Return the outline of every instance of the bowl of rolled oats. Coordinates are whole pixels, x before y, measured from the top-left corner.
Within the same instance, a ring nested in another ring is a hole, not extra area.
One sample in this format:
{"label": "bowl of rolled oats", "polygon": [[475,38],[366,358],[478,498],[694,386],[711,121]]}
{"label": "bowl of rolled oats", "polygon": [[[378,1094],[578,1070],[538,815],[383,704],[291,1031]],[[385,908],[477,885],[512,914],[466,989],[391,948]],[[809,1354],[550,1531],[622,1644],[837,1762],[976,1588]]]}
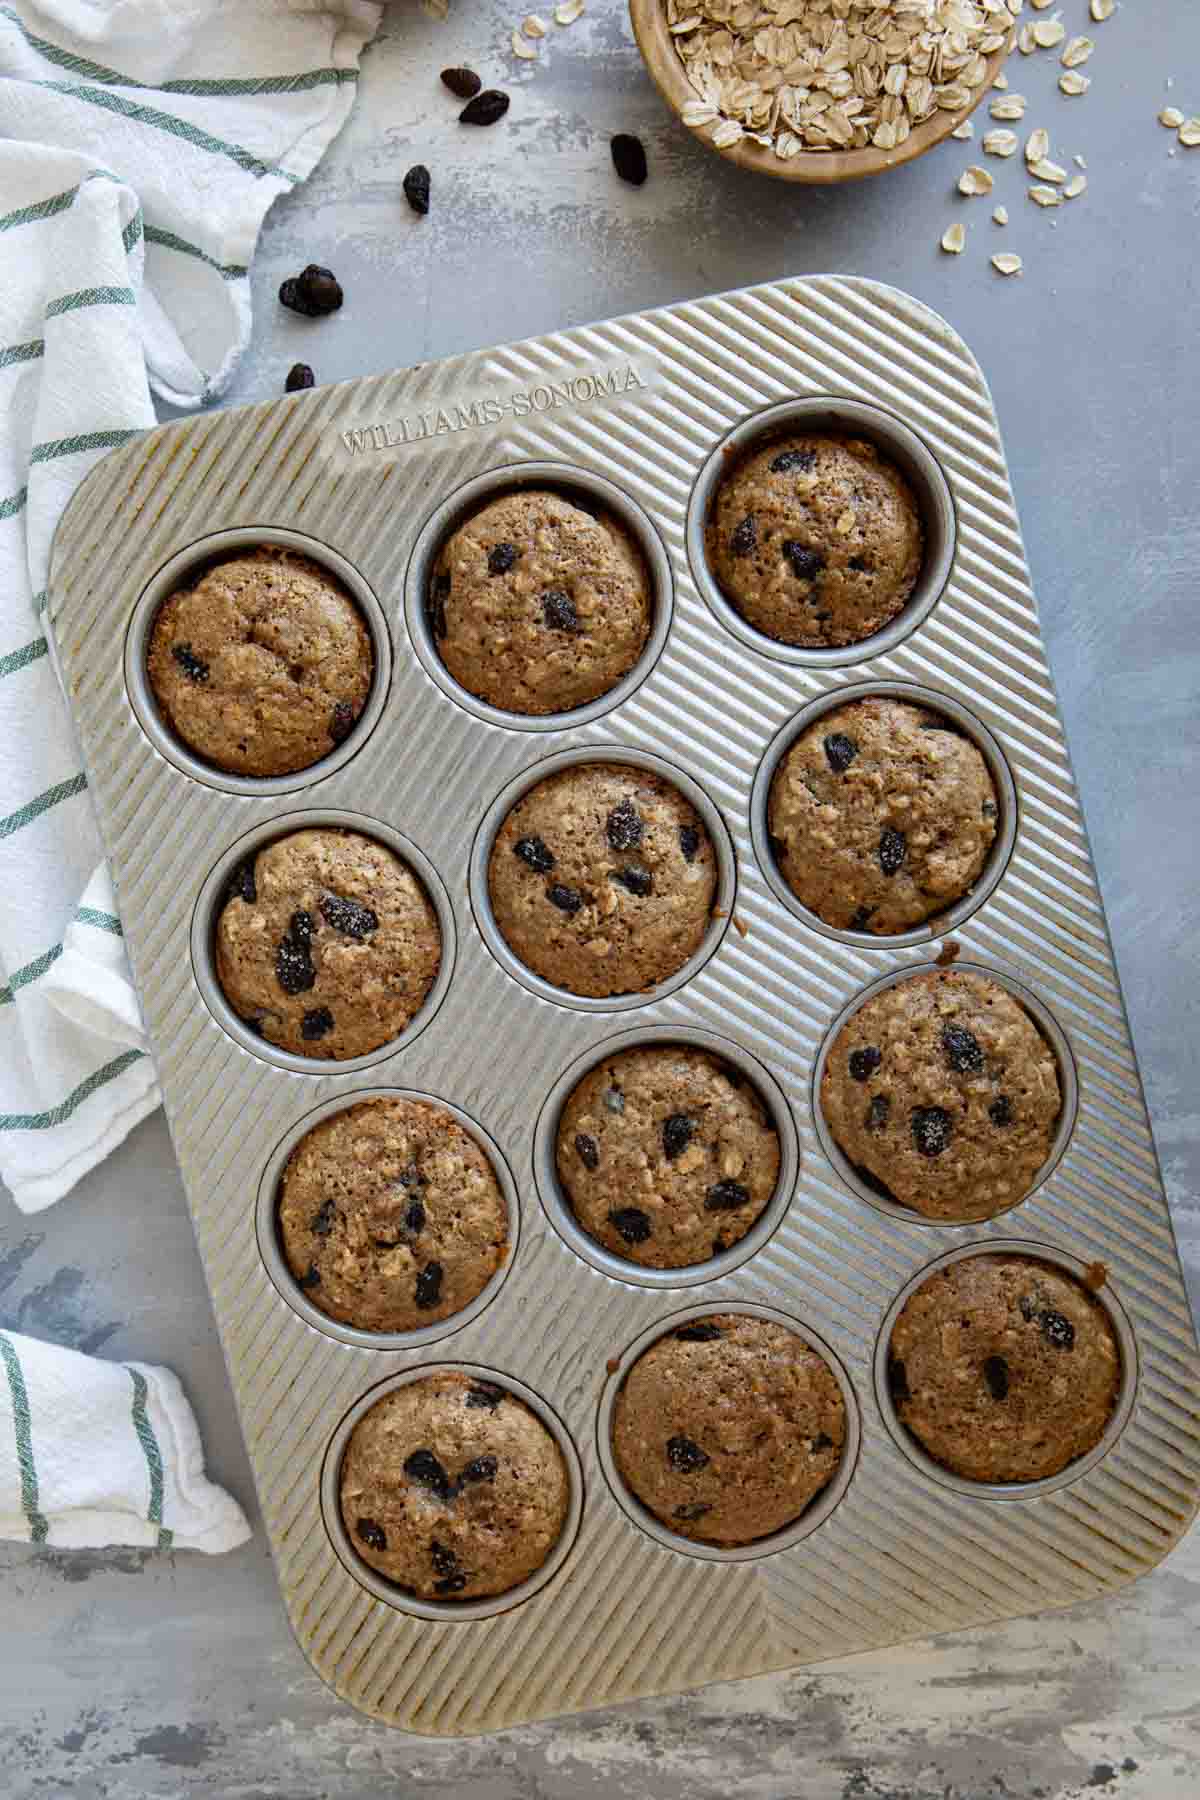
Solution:
{"label": "bowl of rolled oats", "polygon": [[676,114],[707,146],[743,167],[795,182],[829,183],[869,176],[913,159],[957,129],[990,88],[1015,40],[1015,24],[1025,0],[629,0],[633,30],[652,79]]}

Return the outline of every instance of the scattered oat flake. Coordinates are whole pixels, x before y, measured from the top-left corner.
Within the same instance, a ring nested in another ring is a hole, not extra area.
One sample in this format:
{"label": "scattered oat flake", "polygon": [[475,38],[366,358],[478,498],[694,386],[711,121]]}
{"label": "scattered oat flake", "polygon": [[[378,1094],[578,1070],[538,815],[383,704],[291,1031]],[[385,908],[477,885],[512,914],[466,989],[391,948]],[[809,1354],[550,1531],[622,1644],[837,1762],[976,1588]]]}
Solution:
{"label": "scattered oat flake", "polygon": [[[950,133],[953,138],[965,141],[974,138],[974,124],[969,120],[965,120]],[[1179,121],[1182,122],[1182,114]]]}
{"label": "scattered oat flake", "polygon": [[957,186],[959,192],[969,197],[991,193],[993,186],[993,178],[987,170],[977,165],[971,165],[960,175]]}
{"label": "scattered oat flake", "polygon": [[1063,192],[1067,199],[1073,199],[1083,194],[1087,188],[1087,177],[1081,174],[1073,177],[1066,185]]}
{"label": "scattered oat flake", "polygon": [[1018,121],[1023,119],[1027,103],[1024,97],[1019,95],[1008,95],[1000,100],[992,102],[989,109],[992,118],[1003,121]]}
{"label": "scattered oat flake", "polygon": [[743,127],[735,121],[727,118],[722,118],[712,132],[711,142],[718,148],[727,148],[738,142],[743,135]]}
{"label": "scattered oat flake", "polygon": [[1061,92],[1069,97],[1075,97],[1085,94],[1091,86],[1091,79],[1080,74],[1074,70],[1067,70],[1059,78],[1058,85]]}
{"label": "scattered oat flake", "polygon": [[1087,166],[1085,158],[1081,154],[1076,154],[1072,159],[1078,168],[1086,170]]}
{"label": "scattered oat flake", "polygon": [[1177,130],[1184,122],[1184,115],[1180,110],[1172,106],[1166,106],[1159,113],[1158,120],[1161,125],[1170,129]]}
{"label": "scattered oat flake", "polygon": [[539,55],[537,46],[521,35],[520,31],[514,29],[511,40],[511,46],[513,54],[522,60],[536,60]]}
{"label": "scattered oat flake", "polygon": [[1042,158],[1030,166],[1030,172],[1037,176],[1040,180],[1060,184],[1067,179],[1067,171],[1059,165],[1047,158]]}
{"label": "scattered oat flake", "polygon": [[1056,207],[1062,203],[1062,197],[1056,188],[1038,184],[1030,187],[1028,191],[1030,199],[1042,208]]}
{"label": "scattered oat flake", "polygon": [[555,7],[554,16],[556,23],[561,27],[568,26],[577,20],[583,13],[585,9],[585,0],[562,0],[562,3]]}
{"label": "scattered oat flake", "polygon": [[1034,11],[1041,11],[1048,10],[1051,5],[1054,4],[1054,0],[1029,0]]}
{"label": "scattered oat flake", "polygon": [[995,78],[992,83],[992,88],[1001,91],[1006,91],[1009,87],[1009,80],[1007,75],[1002,70]]}
{"label": "scattered oat flake", "polygon": [[960,223],[956,223],[949,226],[943,234],[940,241],[941,248],[945,253],[957,255],[961,253],[965,247],[966,231],[964,225]]}
{"label": "scattered oat flake", "polygon": [[1006,226],[1009,222],[1009,216],[1007,208],[1002,205],[998,205],[994,210],[992,216],[994,223],[999,226]]}
{"label": "scattered oat flake", "polygon": [[546,22],[538,15],[531,13],[522,20],[521,30],[525,36],[535,40],[543,38],[547,35],[548,28]]}
{"label": "scattered oat flake", "polygon": [[1050,145],[1049,132],[1044,128],[1037,128],[1031,132],[1025,146],[1025,160],[1031,165],[1048,156]]}
{"label": "scattered oat flake", "polygon": [[1054,19],[1037,21],[1032,27],[1032,33],[1035,43],[1042,48],[1054,48],[1066,37],[1066,29],[1057,14]]}
{"label": "scattered oat flake", "polygon": [[1016,133],[1006,128],[998,128],[986,132],[982,139],[982,147],[985,153],[1001,157],[1009,157],[1018,149],[1018,139]]}
{"label": "scattered oat flake", "polygon": [[1090,0],[1090,13],[1093,20],[1097,22],[1103,22],[1110,18],[1115,9],[1116,0]]}
{"label": "scattered oat flake", "polygon": [[690,127],[697,128],[710,123],[718,117],[718,110],[714,104],[696,99],[686,102],[682,109],[681,117],[684,124]]}
{"label": "scattered oat flake", "polygon": [[1012,253],[997,253],[990,258],[992,265],[1001,275],[1007,276],[1018,275],[1023,271],[1023,261],[1019,255]]}
{"label": "scattered oat flake", "polygon": [[855,522],[855,513],[851,510],[846,508],[837,518],[835,522],[835,529],[839,535],[848,536],[854,528]]}
{"label": "scattered oat flake", "polygon": [[1034,28],[1032,24],[1027,23],[1021,27],[1018,39],[1018,45],[1020,52],[1024,55],[1029,55],[1034,53],[1038,46],[1034,36]]}
{"label": "scattered oat flake", "polygon": [[1095,48],[1095,41],[1085,36],[1077,36],[1070,39],[1062,52],[1061,61],[1064,67],[1071,69],[1083,64],[1089,59]]}
{"label": "scattered oat flake", "polygon": [[1186,120],[1179,129],[1178,136],[1179,143],[1185,147],[1200,147],[1200,115]]}

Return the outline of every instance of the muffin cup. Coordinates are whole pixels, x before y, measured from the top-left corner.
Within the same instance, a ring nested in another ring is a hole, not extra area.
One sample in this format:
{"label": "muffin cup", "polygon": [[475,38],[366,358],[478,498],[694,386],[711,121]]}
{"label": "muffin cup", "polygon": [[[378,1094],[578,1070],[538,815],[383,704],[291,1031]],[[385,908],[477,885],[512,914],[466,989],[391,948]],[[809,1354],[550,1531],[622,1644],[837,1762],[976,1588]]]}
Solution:
{"label": "muffin cup", "polygon": [[[584,1489],[581,1461],[572,1439],[560,1419],[536,1393],[514,1377],[488,1367],[464,1363],[442,1362],[417,1366],[387,1378],[364,1394],[343,1418],[329,1442],[320,1476],[320,1503],[323,1523],[337,1557],[356,1581],[378,1599],[396,1609],[424,1619],[464,1623],[490,1618],[524,1603],[553,1580],[571,1552],[582,1517]],[[501,1595],[459,1602],[423,1600],[385,1579],[357,1554],[342,1518],[339,1489],[342,1463],[353,1429],[371,1408],[388,1394],[415,1381],[446,1373],[459,1373],[498,1385],[525,1404],[553,1436],[564,1458],[568,1480],[568,1507],[560,1537],[544,1564],[527,1579]]]}
{"label": "muffin cup", "polygon": [[[252,829],[225,851],[202,884],[192,915],[190,943],[194,979],[211,1014],[232,1039],[256,1057],[295,1073],[330,1076],[352,1073],[372,1066],[399,1052],[424,1030],[444,1000],[453,973],[456,951],[454,920],[448,894],[434,865],[410,840],[377,820],[349,811],[313,810],[278,816]],[[401,859],[421,882],[436,916],[441,937],[441,958],[438,973],[426,999],[405,1030],[367,1054],[342,1060],[302,1056],[271,1044],[242,1020],[226,998],[216,972],[215,931],[229,880],[238,865],[269,844],[298,831],[319,828],[353,831],[379,842]]]}
{"label": "muffin cup", "polygon": [[850,1162],[836,1142],[826,1120],[821,1103],[821,1084],[827,1057],[842,1028],[866,1001],[888,988],[920,975],[947,973],[935,963],[914,963],[894,970],[860,991],[836,1016],[822,1041],[813,1070],[811,1092],[812,1119],[821,1145],[842,1182],[876,1210],[908,1223],[924,1227],[984,1226],[993,1218],[1002,1217],[1030,1198],[1053,1173],[1065,1151],[1074,1130],[1078,1112],[1078,1075],[1070,1044],[1054,1016],[1030,990],[1010,976],[993,967],[970,961],[955,961],[953,972],[969,972],[992,980],[1023,1007],[1048,1044],[1056,1060],[1062,1106],[1049,1153],[1025,1194],[984,1219],[957,1220],[927,1217],[882,1192]]}
{"label": "muffin cup", "polygon": [[[127,697],[145,735],[164,759],[195,781],[232,794],[260,796],[288,794],[326,778],[350,760],[364,744],[383,713],[391,681],[392,659],[391,642],[383,609],[362,575],[341,554],[295,530],[265,526],[217,532],[186,547],[161,567],[146,586],[131,613],[124,649],[124,672]],[[302,769],[274,777],[241,776],[218,768],[189,749],[163,718],[149,680],[147,661],[151,634],[161,606],[183,581],[222,559],[242,551],[276,544],[307,556],[338,580],[352,596],[371,638],[374,658],[373,677],[365,706],[350,733],[328,755]]]}
{"label": "muffin cup", "polygon": [[[565,1070],[543,1104],[535,1130],[533,1153],[534,1174],[543,1208],[555,1229],[578,1256],[605,1275],[622,1282],[653,1289],[693,1286],[725,1276],[756,1254],[776,1231],[790,1207],[799,1173],[800,1155],[797,1131],[783,1090],[765,1067],[741,1047],[710,1032],[689,1027],[662,1025],[626,1032],[586,1051]],[[697,1264],[659,1269],[636,1263],[606,1249],[580,1224],[559,1179],[556,1162],[556,1141],[562,1111],[575,1087],[595,1064],[618,1052],[645,1046],[671,1044],[701,1048],[735,1067],[754,1088],[776,1129],[780,1150],[780,1165],[775,1190],[765,1209],[746,1234],[723,1253]]]}
{"label": "muffin cup", "polygon": [[[620,487],[602,477],[566,463],[531,461],[494,469],[466,483],[440,504],[421,529],[408,564],[404,593],[404,613],[413,648],[426,673],[457,704],[485,722],[516,731],[541,732],[561,731],[589,723],[626,701],[651,672],[665,645],[671,625],[673,588],[670,564],[657,531],[646,513]],[[599,508],[613,515],[630,532],[645,561],[652,589],[652,623],[646,643],[633,668],[610,689],[587,704],[554,714],[532,715],[500,709],[474,694],[455,679],[443,661],[430,628],[427,604],[434,564],[446,540],[468,516],[493,499],[531,487],[548,488],[590,511]]]}
{"label": "muffin cup", "polygon": [[[509,1167],[493,1137],[467,1113],[442,1097],[413,1089],[380,1087],[340,1093],[299,1120],[278,1144],[262,1172],[256,1206],[256,1228],[259,1250],[270,1279],[284,1301],[313,1329],[359,1349],[390,1351],[420,1348],[465,1327],[496,1297],[513,1265],[519,1241],[520,1219],[517,1190]],[[377,1332],[336,1320],[311,1302],[291,1271],[281,1242],[277,1214],[281,1181],[289,1156],[316,1125],[362,1102],[375,1100],[407,1099],[432,1105],[449,1114],[481,1148],[491,1165],[502,1194],[507,1216],[507,1253],[500,1266],[475,1298],[453,1315],[404,1333]]]}
{"label": "muffin cup", "polygon": [[[576,1010],[602,1013],[623,1011],[656,1003],[682,986],[700,970],[718,948],[728,928],[736,897],[736,861],[732,840],[718,809],[698,783],[676,766],[651,753],[601,743],[554,754],[520,772],[496,796],[478,828],[472,845],[469,872],[470,899],[477,925],[492,954],[508,974],[541,999]],[[717,888],[708,928],[698,949],[678,971],[648,990],[604,997],[579,996],[540,977],[516,956],[496,924],[488,886],[488,867],[493,843],[506,817],[523,795],[542,781],[564,769],[590,764],[612,764],[644,769],[674,786],[700,815],[713,846],[717,867]]]}
{"label": "muffin cup", "polygon": [[[861,1439],[861,1423],[857,1399],[847,1371],[827,1343],[796,1318],[761,1304],[714,1299],[655,1322],[638,1336],[622,1354],[602,1393],[597,1418],[597,1449],[603,1472],[615,1499],[633,1523],[667,1549],[709,1562],[740,1563],[772,1556],[811,1535],[832,1514],[844,1496],[854,1475]],[[838,1382],[846,1412],[846,1437],[841,1460],[830,1482],[819,1491],[791,1524],[749,1544],[726,1548],[688,1538],[669,1529],[633,1495],[617,1469],[611,1443],[613,1409],[622,1384],[639,1357],[657,1341],[687,1323],[716,1313],[725,1313],[769,1320],[794,1333],[820,1355]]]}
{"label": "muffin cup", "polygon": [[[693,488],[687,515],[686,545],[692,576],[702,597],[724,627],[750,648],[778,661],[817,668],[841,667],[889,652],[921,624],[940,597],[950,577],[956,550],[956,516],[951,490],[940,465],[921,438],[910,427],[879,407],[841,396],[821,395],[784,401],[746,417],[716,444],[700,471]],[[921,570],[908,602],[884,627],[855,643],[836,647],[808,647],[777,641],[750,624],[725,595],[708,563],[706,529],[721,481],[742,456],[759,446],[796,432],[852,435],[870,440],[907,478],[919,506],[925,535]]]}
{"label": "muffin cup", "polygon": [[[1003,876],[1015,844],[1019,813],[1015,780],[999,742],[982,722],[959,701],[938,691],[899,681],[879,681],[847,685],[822,694],[787,721],[769,743],[755,776],[750,803],[750,826],[753,845],[762,873],[775,896],[801,922],[823,936],[865,948],[895,948],[927,943],[956,929],[984,904]],[[995,787],[999,809],[997,831],[983,868],[971,888],[942,912],[905,931],[888,935],[831,926],[798,899],[785,879],[772,848],[769,820],[770,790],[780,762],[800,736],[825,714],[866,698],[886,698],[932,710],[944,716],[982,754]]]}
{"label": "muffin cup", "polygon": [[1139,1361],[1135,1335],[1127,1312],[1109,1281],[1098,1291],[1088,1289],[1104,1308],[1117,1339],[1121,1361],[1121,1380],[1113,1412],[1105,1432],[1093,1449],[1070,1463],[1056,1475],[1029,1482],[987,1483],[959,1476],[933,1459],[899,1418],[888,1386],[887,1371],[892,1334],[904,1305],[929,1277],[945,1267],[979,1255],[1015,1255],[1028,1257],[1053,1266],[1076,1278],[1085,1288],[1087,1265],[1074,1255],[1047,1244],[1019,1238],[991,1238],[947,1252],[920,1269],[902,1288],[884,1317],[876,1343],[873,1367],[876,1402],[891,1438],[911,1464],[935,1482],[973,1499],[991,1501],[1029,1500],[1071,1485],[1102,1461],[1114,1447],[1129,1421],[1138,1389]]}

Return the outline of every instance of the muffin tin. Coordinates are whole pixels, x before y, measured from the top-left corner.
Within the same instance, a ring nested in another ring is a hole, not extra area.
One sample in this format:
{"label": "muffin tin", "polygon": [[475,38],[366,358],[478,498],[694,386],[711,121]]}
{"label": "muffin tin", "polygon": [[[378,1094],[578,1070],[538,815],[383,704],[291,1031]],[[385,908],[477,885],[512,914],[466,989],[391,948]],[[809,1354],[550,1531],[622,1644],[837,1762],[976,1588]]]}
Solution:
{"label": "muffin tin", "polygon": [[[423,1733],[467,1733],[814,1660],[1093,1597],[1155,1565],[1189,1525],[1200,1493],[1200,1359],[1044,653],[991,398],[972,355],[942,319],[896,290],[856,279],[816,278],[761,287],[160,428],[115,451],[90,474],[59,526],[48,609],[120,898],[124,928],[289,1619],[315,1670],[363,1712]],[[814,1070],[833,1025],[872,983],[927,964],[948,929],[961,953],[1044,1006],[1073,1099],[1054,1166],[1019,1206],[982,1226],[933,1225],[856,1189],[813,1119]],[[940,1256],[1012,1244],[1077,1270],[1101,1261],[1125,1359],[1123,1396],[1104,1444],[1037,1492],[959,1483],[915,1454],[874,1375],[899,1300]],[[939,705],[986,747],[1003,781],[1002,849],[965,903],[902,940],[832,932],[788,902],[770,863],[761,814],[770,768],[806,709],[865,686]],[[508,1263],[477,1305],[423,1333],[380,1339],[334,1326],[299,1296],[274,1243],[272,1188],[285,1151],[320,1111],[379,1092],[414,1092],[449,1103],[489,1147],[519,1218]],[[578,1001],[512,966],[491,928],[482,868],[502,807],[564,755],[658,766],[700,804],[718,849],[721,918],[680,980],[617,1002]],[[837,1477],[792,1530],[741,1553],[707,1549],[650,1526],[612,1472],[602,1419],[632,1354],[683,1317],[731,1307],[766,1308],[814,1339],[849,1392],[853,1437]],[[568,1448],[578,1511],[543,1579],[486,1607],[423,1606],[374,1577],[346,1540],[330,1502],[348,1424],[390,1382],[463,1364],[528,1396]],[[443,927],[443,974],[409,1032],[371,1057],[342,1065],[276,1052],[235,1021],[211,978],[211,914],[224,872],[259,842],[316,821],[353,827],[392,845],[423,877]],[[376,639],[377,679],[363,720],[337,754],[280,784],[227,778],[180,753],[148,702],[141,661],[147,624],[173,575],[226,548],[291,541],[344,576]],[[578,1244],[552,1175],[552,1122],[571,1081],[606,1048],[643,1039],[705,1042],[751,1072],[783,1127],[787,1189],[742,1245],[696,1270],[649,1272]],[[423,621],[423,583],[438,542],[475,495],[542,480],[622,513],[646,550],[655,583],[655,622],[645,656],[617,690],[574,715],[522,720],[471,700],[442,671]],[[792,654],[731,618],[702,565],[706,480],[748,436],[785,427],[803,417],[871,436],[925,480],[930,580],[889,629],[850,651]]]}

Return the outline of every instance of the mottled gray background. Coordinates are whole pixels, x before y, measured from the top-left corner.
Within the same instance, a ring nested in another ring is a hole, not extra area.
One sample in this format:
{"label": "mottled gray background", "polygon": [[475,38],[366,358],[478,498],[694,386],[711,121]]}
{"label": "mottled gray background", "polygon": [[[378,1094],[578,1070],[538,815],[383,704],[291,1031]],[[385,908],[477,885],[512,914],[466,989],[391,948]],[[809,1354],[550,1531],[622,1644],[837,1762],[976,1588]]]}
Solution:
{"label": "mottled gray background", "polygon": [[[1178,151],[1154,117],[1165,99],[1200,112],[1200,12],[1186,0],[1144,0],[1089,28],[1085,0],[1061,0],[1065,25],[1098,39],[1086,99],[1061,98],[1053,54],[1014,60],[1009,72],[1062,162],[1087,157],[1089,193],[1049,215],[1027,202],[1022,168],[952,142],[912,167],[858,188],[809,192],[744,176],[705,153],[671,122],[643,74],[619,0],[591,0],[584,21],[551,37],[538,68],[515,65],[506,43],[515,17],[493,0],[454,0],[451,21],[436,25],[411,1],[392,8],[366,61],[357,112],[315,179],[272,211],[256,267],[256,336],[232,399],[269,398],[298,357],[335,380],[763,279],[830,270],[891,280],[938,308],[975,348],[995,394],[1192,1296],[1200,1303],[1197,999],[1200,639],[1196,626],[1200,561],[1200,151]],[[0,1792],[116,1800],[194,1794],[240,1800],[365,1800],[420,1788],[458,1800],[554,1800],[633,1793],[688,1800],[987,1800],[1119,1795],[1121,1800],[1194,1800],[1200,1789],[1200,1532],[1145,1581],[1102,1604],[803,1671],[457,1744],[413,1739],[360,1720],[325,1691],[291,1642],[262,1535],[226,1559],[121,1552],[72,1555],[0,1545]],[[213,1472],[253,1510],[252,1487],[166,1131],[158,1116],[54,1210],[28,1222],[0,1195],[0,1323],[113,1356],[165,1361],[180,1372],[199,1414]],[[510,118],[491,133],[460,130],[435,74],[462,59],[515,92]],[[309,324],[279,311],[277,282],[310,258],[334,266],[348,295],[336,319]],[[641,192],[622,187],[610,171],[607,138],[621,128],[643,136],[653,172]],[[1013,222],[993,227],[989,202],[955,197],[956,176],[969,160],[987,160]],[[417,159],[434,171],[434,212],[416,222],[399,196],[400,176]],[[941,256],[937,239],[954,216],[971,226],[962,258]],[[998,247],[1023,253],[1025,276],[1004,282],[986,264]]]}

